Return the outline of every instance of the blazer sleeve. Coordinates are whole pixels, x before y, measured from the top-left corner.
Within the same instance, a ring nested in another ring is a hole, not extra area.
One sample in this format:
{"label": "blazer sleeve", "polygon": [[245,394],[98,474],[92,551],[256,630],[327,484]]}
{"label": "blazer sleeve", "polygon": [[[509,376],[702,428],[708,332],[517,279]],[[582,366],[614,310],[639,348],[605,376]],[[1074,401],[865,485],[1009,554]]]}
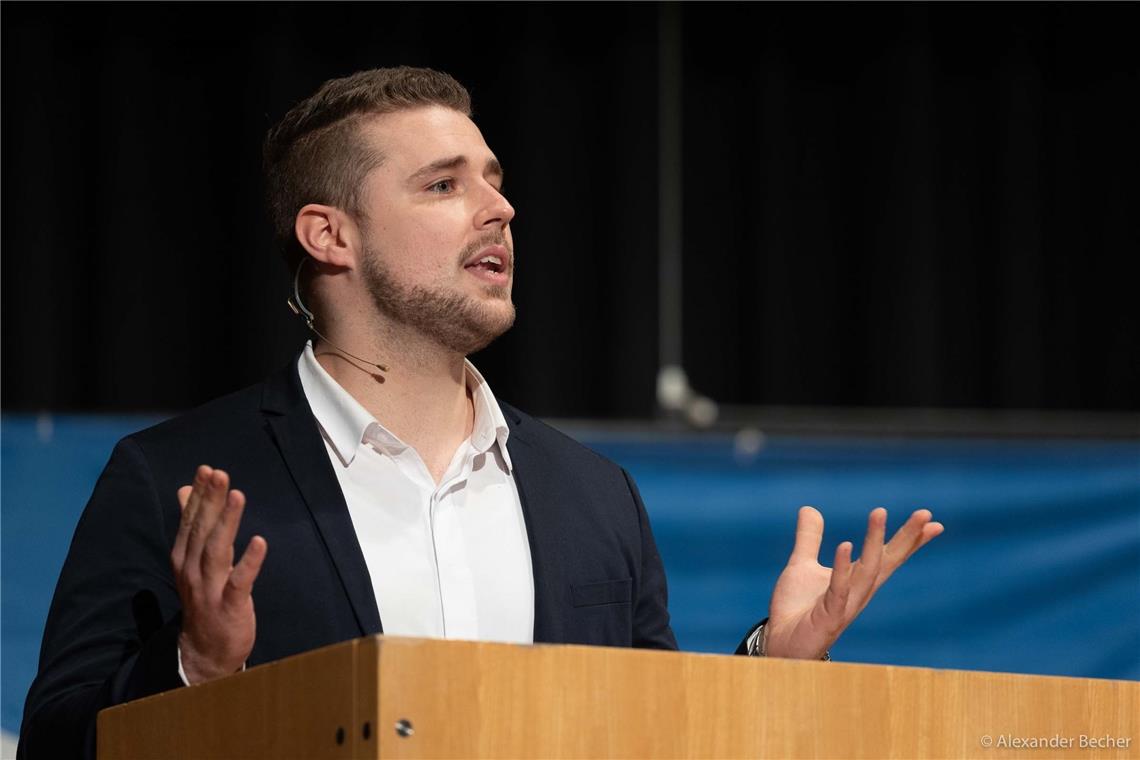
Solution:
{"label": "blazer sleeve", "polygon": [[[641,580],[636,599],[633,614],[634,631],[633,646],[637,647],[678,650],[678,645],[671,629],[667,604],[668,598],[665,572],[650,526],[648,516],[638,489],[630,474],[623,467],[622,472],[633,497],[637,509],[642,541],[642,557]],[[747,656],[747,642],[757,628],[768,621],[766,617],[751,626],[733,654]]]}
{"label": "blazer sleeve", "polygon": [[99,709],[181,686],[177,661],[180,607],[169,556],[178,521],[176,494],[168,495],[166,514],[142,449],[129,437],[117,445],[78,524],[51,605],[42,642],[38,674],[29,691],[25,707],[18,753],[19,758],[95,757],[95,721]]}
{"label": "blazer sleeve", "polygon": [[671,629],[668,608],[668,593],[664,567],[656,545],[645,508],[638,489],[629,473],[622,467],[622,471],[636,507],[641,539],[641,572],[635,593],[633,613],[633,647],[678,650],[678,645]]}

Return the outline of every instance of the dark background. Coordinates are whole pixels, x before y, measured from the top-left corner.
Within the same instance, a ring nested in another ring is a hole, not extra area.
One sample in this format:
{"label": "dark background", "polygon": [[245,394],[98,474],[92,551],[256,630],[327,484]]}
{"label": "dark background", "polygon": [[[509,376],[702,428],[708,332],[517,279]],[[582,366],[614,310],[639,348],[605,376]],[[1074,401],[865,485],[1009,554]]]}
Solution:
{"label": "dark background", "polygon": [[[451,72],[472,90],[477,121],[507,170],[507,194],[516,208],[518,324],[476,360],[498,395],[542,416],[627,417],[652,415],[657,356],[658,24],[661,7],[654,4],[195,4],[63,5],[3,3],[2,403],[6,410],[177,410],[256,381],[291,358],[305,334],[284,305],[289,276],[275,253],[261,201],[260,142],[268,127],[325,79],[379,65],[427,65]],[[1135,4],[716,5],[682,5],[685,364],[696,388],[720,401],[747,404],[1127,410],[1140,409],[1140,315],[1133,264],[1140,250],[1140,75]]]}

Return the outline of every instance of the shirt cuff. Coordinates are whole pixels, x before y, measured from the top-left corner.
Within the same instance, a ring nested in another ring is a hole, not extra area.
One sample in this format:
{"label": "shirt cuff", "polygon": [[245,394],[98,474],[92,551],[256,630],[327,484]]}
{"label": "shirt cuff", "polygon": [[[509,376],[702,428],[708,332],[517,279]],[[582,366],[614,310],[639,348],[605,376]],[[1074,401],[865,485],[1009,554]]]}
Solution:
{"label": "shirt cuff", "polygon": [[180,646],[177,649],[178,673],[183,685],[187,686],[191,685],[186,674],[183,666]]}
{"label": "shirt cuff", "polygon": [[[185,672],[181,655],[181,648],[177,647],[178,674],[184,686],[191,686],[191,685]],[[244,672],[248,666],[244,662],[239,672]]]}

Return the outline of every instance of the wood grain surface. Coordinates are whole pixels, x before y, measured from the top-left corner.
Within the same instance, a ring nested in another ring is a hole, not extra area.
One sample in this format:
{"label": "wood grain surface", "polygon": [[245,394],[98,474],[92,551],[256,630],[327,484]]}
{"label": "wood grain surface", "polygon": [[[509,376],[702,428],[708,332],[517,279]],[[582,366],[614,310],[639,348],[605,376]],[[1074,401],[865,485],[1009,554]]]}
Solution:
{"label": "wood grain surface", "polygon": [[1140,683],[1129,682],[555,645],[525,646],[380,637],[349,642],[250,670],[226,679],[153,697],[99,714],[99,758],[523,758],[1140,758]]}

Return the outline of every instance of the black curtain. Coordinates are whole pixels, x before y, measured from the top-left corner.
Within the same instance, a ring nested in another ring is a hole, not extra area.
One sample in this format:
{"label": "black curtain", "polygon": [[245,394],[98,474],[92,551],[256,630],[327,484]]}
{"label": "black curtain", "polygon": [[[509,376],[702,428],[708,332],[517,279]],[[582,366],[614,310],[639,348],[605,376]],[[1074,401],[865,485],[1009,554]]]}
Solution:
{"label": "black curtain", "polygon": [[[261,201],[260,142],[268,126],[327,78],[378,65],[427,65],[453,73],[473,92],[477,123],[507,169],[507,193],[516,208],[518,324],[475,359],[498,395],[540,415],[645,416],[652,414],[657,355],[658,4],[3,4],[2,8],[3,227],[2,400],[4,409],[177,410],[255,381],[290,359],[305,335],[284,304],[289,277],[273,248]],[[1019,407],[1135,410],[1140,407],[1140,311],[1131,264],[1140,251],[1140,73],[1134,4],[722,5],[682,5],[685,363],[697,389],[721,401],[754,404]]]}

